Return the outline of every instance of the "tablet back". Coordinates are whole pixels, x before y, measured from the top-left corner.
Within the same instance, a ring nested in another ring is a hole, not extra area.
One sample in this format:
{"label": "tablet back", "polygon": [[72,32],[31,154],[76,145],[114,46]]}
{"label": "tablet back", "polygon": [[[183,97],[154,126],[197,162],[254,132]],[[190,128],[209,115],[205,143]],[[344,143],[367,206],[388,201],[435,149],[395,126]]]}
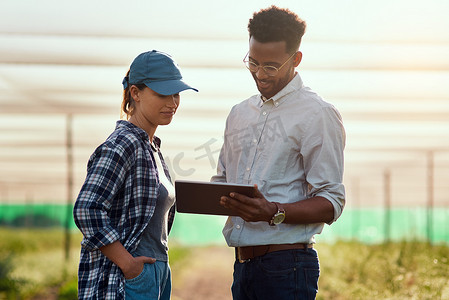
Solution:
{"label": "tablet back", "polygon": [[250,185],[222,183],[207,182],[180,180],[175,180],[176,206],[178,212],[187,213],[202,214],[235,216],[236,215],[233,211],[222,206],[219,203],[221,196],[228,195],[232,192],[243,194],[252,197],[254,196],[254,186]]}

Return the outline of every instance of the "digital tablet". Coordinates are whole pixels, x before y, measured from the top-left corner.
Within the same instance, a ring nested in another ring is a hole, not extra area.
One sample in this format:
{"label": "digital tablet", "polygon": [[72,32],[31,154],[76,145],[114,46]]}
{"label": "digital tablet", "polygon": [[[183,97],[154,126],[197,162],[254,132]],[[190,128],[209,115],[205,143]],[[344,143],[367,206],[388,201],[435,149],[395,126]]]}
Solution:
{"label": "digital tablet", "polygon": [[232,192],[243,194],[252,197],[254,196],[254,186],[252,185],[209,182],[179,180],[175,180],[176,207],[178,212],[184,213],[201,214],[218,215],[235,216],[236,214],[231,210],[220,205],[219,201],[222,196],[227,196]]}

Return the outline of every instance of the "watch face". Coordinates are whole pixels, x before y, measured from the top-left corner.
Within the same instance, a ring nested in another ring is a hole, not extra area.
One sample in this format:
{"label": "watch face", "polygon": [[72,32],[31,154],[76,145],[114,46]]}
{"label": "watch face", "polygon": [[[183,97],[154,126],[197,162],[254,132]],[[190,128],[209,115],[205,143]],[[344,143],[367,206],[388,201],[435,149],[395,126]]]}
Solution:
{"label": "watch face", "polygon": [[285,218],[285,214],[283,213],[279,213],[275,215],[273,219],[273,223],[277,225],[278,224],[282,223],[283,222]]}

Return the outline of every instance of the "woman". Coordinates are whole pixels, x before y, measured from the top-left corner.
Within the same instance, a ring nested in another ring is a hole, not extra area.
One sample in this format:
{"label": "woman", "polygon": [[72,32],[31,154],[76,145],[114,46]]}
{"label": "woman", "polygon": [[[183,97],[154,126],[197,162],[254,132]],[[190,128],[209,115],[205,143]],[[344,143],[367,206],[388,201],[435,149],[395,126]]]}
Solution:
{"label": "woman", "polygon": [[158,126],[170,124],[179,104],[181,91],[189,89],[197,90],[183,82],[179,68],[169,55],[155,50],[143,53],[136,57],[123,81],[124,93],[122,109],[128,120],[119,120],[113,133],[95,151],[89,159],[86,179],[75,203],[74,210],[75,223],[84,235],[82,245],[78,277],[78,299],[136,299],[169,299],[171,290],[171,276],[168,261],[167,237],[174,219],[174,191],[168,170],[160,151],[160,139],[154,135]]}

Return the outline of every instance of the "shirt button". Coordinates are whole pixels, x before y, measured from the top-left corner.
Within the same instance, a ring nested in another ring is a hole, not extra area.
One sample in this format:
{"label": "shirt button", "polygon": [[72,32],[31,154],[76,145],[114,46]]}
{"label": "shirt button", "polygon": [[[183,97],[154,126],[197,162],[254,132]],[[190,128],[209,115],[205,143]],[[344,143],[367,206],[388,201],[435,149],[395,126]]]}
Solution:
{"label": "shirt button", "polygon": [[242,227],[240,225],[236,225],[236,229],[240,229]]}
{"label": "shirt button", "polygon": [[256,143],[257,143],[257,139],[253,139],[253,142]]}
{"label": "shirt button", "polygon": [[267,113],[265,110],[262,114],[265,116]]}
{"label": "shirt button", "polygon": [[246,171],[250,171],[250,168],[247,168]]}
{"label": "shirt button", "polygon": [[276,107],[280,104],[277,102],[274,103]]}

